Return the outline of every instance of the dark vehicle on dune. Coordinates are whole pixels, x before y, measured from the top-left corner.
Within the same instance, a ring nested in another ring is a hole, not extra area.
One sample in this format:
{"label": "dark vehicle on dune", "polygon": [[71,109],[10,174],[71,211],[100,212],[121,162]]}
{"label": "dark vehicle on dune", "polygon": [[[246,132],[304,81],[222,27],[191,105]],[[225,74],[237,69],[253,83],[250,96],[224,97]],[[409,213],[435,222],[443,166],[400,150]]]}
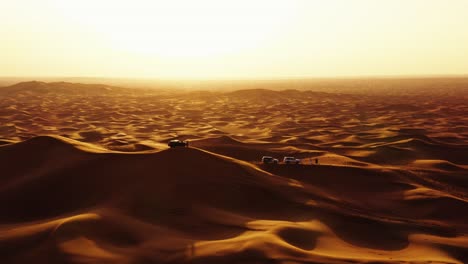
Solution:
{"label": "dark vehicle on dune", "polygon": [[262,163],[267,164],[278,164],[278,159],[274,158],[270,156],[263,156],[262,159]]}
{"label": "dark vehicle on dune", "polygon": [[168,144],[168,146],[172,148],[179,147],[188,147],[188,143],[187,141],[177,140],[170,140]]}

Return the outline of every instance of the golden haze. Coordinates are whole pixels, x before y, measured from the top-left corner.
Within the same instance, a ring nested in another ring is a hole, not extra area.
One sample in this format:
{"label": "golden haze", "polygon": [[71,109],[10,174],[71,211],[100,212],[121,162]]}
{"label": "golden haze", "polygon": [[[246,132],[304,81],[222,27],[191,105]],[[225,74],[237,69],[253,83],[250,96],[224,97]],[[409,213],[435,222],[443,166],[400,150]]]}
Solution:
{"label": "golden haze", "polygon": [[42,0],[1,1],[2,18],[0,50],[0,73],[4,76],[88,76],[123,77],[190,78],[262,78],[298,76],[395,75],[422,74],[466,74],[468,67],[468,35],[466,17],[468,10],[468,2],[463,0],[441,1],[437,0],[389,1],[358,0],[352,1],[333,0],[329,1],[286,0],[226,1],[205,0],[195,1],[106,0],[96,1]]}

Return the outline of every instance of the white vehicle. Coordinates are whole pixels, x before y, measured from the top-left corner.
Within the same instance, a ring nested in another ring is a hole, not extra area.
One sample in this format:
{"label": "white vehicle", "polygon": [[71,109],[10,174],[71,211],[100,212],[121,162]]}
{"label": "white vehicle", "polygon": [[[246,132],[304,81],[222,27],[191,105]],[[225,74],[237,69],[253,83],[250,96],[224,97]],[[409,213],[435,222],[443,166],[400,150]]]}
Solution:
{"label": "white vehicle", "polygon": [[278,159],[274,158],[270,156],[263,156],[262,159],[262,163],[267,164],[278,164]]}
{"label": "white vehicle", "polygon": [[288,164],[298,164],[300,163],[300,159],[296,159],[295,157],[284,157],[283,162],[283,163]]}

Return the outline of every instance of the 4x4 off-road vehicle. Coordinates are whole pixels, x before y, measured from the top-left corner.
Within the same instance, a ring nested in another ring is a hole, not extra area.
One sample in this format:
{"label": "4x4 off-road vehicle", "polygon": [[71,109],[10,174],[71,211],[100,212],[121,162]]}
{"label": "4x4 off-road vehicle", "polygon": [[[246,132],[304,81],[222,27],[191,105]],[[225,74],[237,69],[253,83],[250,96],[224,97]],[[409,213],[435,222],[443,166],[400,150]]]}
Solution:
{"label": "4x4 off-road vehicle", "polygon": [[262,163],[267,164],[278,164],[278,159],[274,158],[270,156],[263,156],[262,159]]}
{"label": "4x4 off-road vehicle", "polygon": [[168,146],[172,148],[179,147],[186,147],[188,146],[188,142],[179,140],[170,140],[168,144]]}
{"label": "4x4 off-road vehicle", "polygon": [[284,157],[283,162],[283,163],[288,164],[298,164],[300,163],[300,159],[296,159],[295,157]]}

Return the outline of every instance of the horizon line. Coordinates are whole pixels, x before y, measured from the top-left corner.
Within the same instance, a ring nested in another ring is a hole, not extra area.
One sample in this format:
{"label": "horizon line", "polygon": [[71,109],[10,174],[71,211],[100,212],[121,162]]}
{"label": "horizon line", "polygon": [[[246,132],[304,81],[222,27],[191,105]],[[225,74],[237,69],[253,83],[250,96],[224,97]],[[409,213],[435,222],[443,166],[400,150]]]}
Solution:
{"label": "horizon line", "polygon": [[463,74],[404,74],[372,75],[348,75],[326,76],[281,76],[276,77],[272,76],[268,77],[267,76],[251,77],[233,77],[203,78],[191,78],[181,77],[177,78],[175,77],[171,78],[149,77],[134,77],[130,76],[126,77],[110,76],[61,76],[57,75],[29,76],[0,76],[0,79],[29,79],[33,80],[48,79],[99,79],[122,80],[157,81],[266,81],[311,80],[329,80],[340,79],[344,80],[349,79],[417,79],[422,78],[426,79],[437,78],[468,78],[468,73]]}

